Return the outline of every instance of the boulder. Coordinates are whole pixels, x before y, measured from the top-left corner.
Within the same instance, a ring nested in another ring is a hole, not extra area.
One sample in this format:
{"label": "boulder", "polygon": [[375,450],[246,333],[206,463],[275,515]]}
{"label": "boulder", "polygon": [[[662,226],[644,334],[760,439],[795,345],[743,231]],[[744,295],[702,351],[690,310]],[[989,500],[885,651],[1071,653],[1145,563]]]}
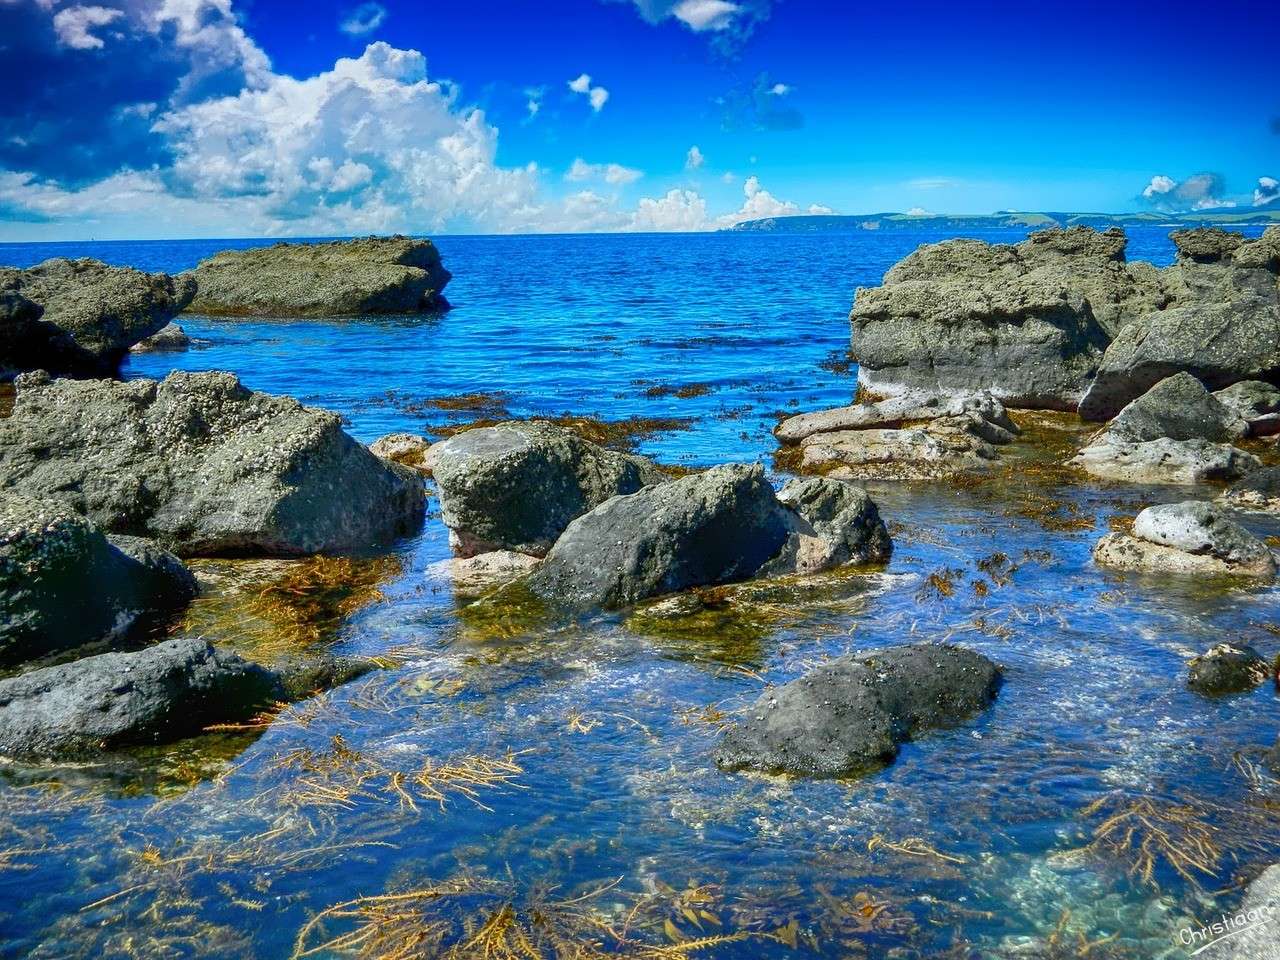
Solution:
{"label": "boulder", "polygon": [[1161,439],[1139,443],[1111,440],[1105,435],[1081,450],[1069,463],[1096,477],[1134,483],[1191,485],[1214,481],[1227,481],[1236,479],[1262,466],[1258,458],[1231,445],[1200,440],[1178,440]]}
{"label": "boulder", "polygon": [[52,381],[32,375],[20,377],[13,415],[0,422],[0,490],[43,500],[61,500],[108,532],[150,537],[180,555],[265,553],[287,555],[358,550],[382,544],[417,527],[423,515],[424,493],[421,478],[407,469],[381,461],[342,430],[338,415],[300,405],[295,399],[248,391],[231,373],[174,373],[162,381]]}
{"label": "boulder", "polygon": [[1245,436],[1248,424],[1213,395],[1192,375],[1182,372],[1162,380],[1141,396],[1124,407],[1107,428],[1106,435],[1116,441],[1139,443],[1159,439],[1186,440],[1199,439],[1217,442],[1227,442]]}
{"label": "boulder", "polygon": [[540,562],[539,558],[513,551],[499,550],[464,558],[451,558],[431,564],[427,571],[434,577],[448,581],[457,595],[461,597],[475,597],[517,579],[537,567]]}
{"label": "boulder", "polygon": [[1096,563],[1121,569],[1176,574],[1215,574],[1270,579],[1276,574],[1276,563],[1266,544],[1232,520],[1225,510],[1201,500],[1148,507],[1137,516],[1131,534],[1113,533],[1106,536],[1095,546],[1093,554]]}
{"label": "boulder", "polygon": [[[1222,923],[1224,930],[1215,936],[1210,930],[1203,933],[1198,929],[1188,934],[1198,960],[1280,960],[1280,863],[1269,867],[1248,886],[1241,906],[1229,915],[1224,912],[1221,919],[1208,921]],[[1232,930],[1225,929],[1228,919],[1232,924]]]}
{"label": "boulder", "polygon": [[[56,373],[79,376],[111,376],[131,347],[162,329],[192,298],[196,286],[189,279],[111,266],[88,258],[78,260],[52,259],[25,270],[0,267],[0,292],[15,294],[44,308],[40,327],[29,327],[16,349],[12,343],[12,333],[0,334],[0,367],[15,369],[44,369]],[[0,307],[0,318],[6,310],[12,315],[14,307]],[[12,320],[0,323],[14,331]]]}
{"label": "boulder", "polygon": [[875,503],[861,486],[827,477],[807,477],[790,480],[778,493],[777,500],[785,509],[789,535],[780,552],[757,572],[758,576],[809,575],[851,563],[862,564],[887,561],[892,551],[892,542]]}
{"label": "boulder", "polygon": [[136,353],[181,351],[189,348],[191,344],[190,338],[179,324],[170,322],[153,335],[142,340],[132,346],[130,351]]}
{"label": "boulder", "polygon": [[102,654],[0,680],[0,755],[17,758],[35,758],[83,755],[124,746],[170,741],[195,733],[214,723],[243,721],[283,696],[279,677],[271,671],[215,649],[201,639],[178,638],[135,652]]}
{"label": "boulder", "polygon": [[124,639],[131,631],[151,624],[184,607],[197,593],[194,578],[178,559],[145,542],[124,537],[109,540],[92,523],[60,503],[7,494],[0,498],[0,668],[47,657],[91,643]]}
{"label": "boulder", "polygon": [[408,433],[391,433],[380,438],[370,445],[369,449],[373,454],[381,459],[394,462],[429,475],[424,463],[425,457],[431,445],[428,439],[420,435]]}
{"label": "boulder", "polygon": [[1018,433],[1018,428],[1008,416],[1002,404],[988,393],[944,396],[917,394],[907,394],[881,401],[864,403],[794,416],[782,421],[773,431],[778,440],[787,444],[799,443],[813,435],[838,431],[874,428],[897,428],[906,423],[917,423],[959,416],[972,412],[1014,434]]}
{"label": "boulder", "polygon": [[1170,271],[1170,287],[1175,296],[1181,301],[1226,302],[1241,298],[1259,297],[1275,302],[1280,294],[1277,290],[1277,276],[1280,272],[1280,229],[1272,225],[1258,239],[1248,240],[1243,235],[1216,228],[1199,228],[1177,231],[1170,234],[1177,250],[1176,267]]}
{"label": "boulder", "polygon": [[1215,392],[1213,396],[1235,417],[1246,422],[1250,436],[1265,436],[1280,433],[1280,388],[1261,381],[1243,381]]}
{"label": "boulder", "polygon": [[744,580],[754,575],[784,548],[792,531],[760,465],[729,464],[610,499],[570,523],[537,569],[518,583],[552,604],[578,610],[622,608],[648,598],[698,586]]}
{"label": "boulder", "polygon": [[313,317],[336,317],[375,314],[403,314],[438,310],[448,306],[442,293],[451,276],[444,267],[432,241],[398,236],[317,243],[279,243],[269,247],[225,251],[205,260],[191,273],[199,289],[188,310],[209,315],[255,315]]}
{"label": "boulder", "polygon": [[1260,467],[1249,472],[1223,492],[1219,499],[1224,505],[1238,509],[1267,512],[1280,512],[1280,467]]}
{"label": "boulder", "polygon": [[957,646],[918,643],[844,655],[780,687],[766,690],[742,721],[726,732],[715,759],[720,768],[821,777],[845,776],[894,759],[903,743],[932,728],[956,725],[993,702],[1001,682],[1000,668],[982,655]]}
{"label": "boulder", "polygon": [[1187,684],[1190,689],[1209,696],[1218,696],[1244,692],[1252,689],[1264,681],[1270,672],[1267,663],[1253,647],[1241,644],[1220,643],[1190,662]]}
{"label": "boulder", "polygon": [[608,450],[586,440],[572,430],[544,421],[515,421],[468,430],[432,445],[423,462],[437,483],[443,521],[450,531],[450,540],[456,554],[466,557],[497,550],[508,550],[543,557],[571,521],[616,495],[629,494],[667,479],[651,462],[636,456]]}

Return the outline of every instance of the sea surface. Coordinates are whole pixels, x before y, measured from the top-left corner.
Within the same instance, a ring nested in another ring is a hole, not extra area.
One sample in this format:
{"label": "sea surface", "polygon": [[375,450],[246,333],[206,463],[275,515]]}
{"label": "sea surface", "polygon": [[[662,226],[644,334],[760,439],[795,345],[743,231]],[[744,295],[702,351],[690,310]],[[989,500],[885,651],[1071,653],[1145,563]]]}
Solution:
{"label": "sea surface", "polygon": [[[263,605],[262,569],[204,563],[202,571],[231,585],[199,601],[183,628],[257,656],[296,642],[385,658],[385,668],[240,730],[82,765],[0,768],[0,955],[47,957],[370,957],[453,956],[850,957],[1187,957],[1188,932],[1238,906],[1241,885],[1280,857],[1280,784],[1258,761],[1277,734],[1276,688],[1210,701],[1184,688],[1187,659],[1222,639],[1252,643],[1269,659],[1280,652],[1280,592],[1274,587],[1121,575],[1091,565],[1091,545],[1146,505],[1217,492],[1067,480],[1053,466],[1088,434],[1072,417],[1013,414],[1027,431],[1005,459],[1022,465],[986,483],[869,484],[896,542],[885,568],[708,595],[706,611],[685,621],[625,613],[567,625],[467,613],[436,565],[449,551],[434,501],[421,535],[355,567],[374,587],[306,608],[318,628]],[[852,295],[933,234],[865,233],[842,235],[439,237],[452,309],[437,316],[316,320],[180,318],[193,349],[132,356],[124,377],[161,377],[173,370],[232,370],[248,386],[337,411],[362,442],[396,430],[439,436],[472,420],[567,415],[624,424],[638,452],[675,466],[761,460],[779,484],[787,479],[771,431],[781,416],[850,403],[857,376],[846,355]],[[984,652],[1006,668],[996,705],[960,727],[920,736],[888,767],[840,782],[722,774],[711,761],[721,727],[763,693],[836,654],[910,640],[951,640]],[[183,271],[214,252],[258,240],[0,245],[0,264],[27,266],[53,256],[86,256],[149,270]],[[1172,262],[1167,230],[1130,229],[1129,258]],[[1243,517],[1262,536],[1280,533],[1273,520]],[[1016,242],[1021,231],[980,235],[981,240]]]}

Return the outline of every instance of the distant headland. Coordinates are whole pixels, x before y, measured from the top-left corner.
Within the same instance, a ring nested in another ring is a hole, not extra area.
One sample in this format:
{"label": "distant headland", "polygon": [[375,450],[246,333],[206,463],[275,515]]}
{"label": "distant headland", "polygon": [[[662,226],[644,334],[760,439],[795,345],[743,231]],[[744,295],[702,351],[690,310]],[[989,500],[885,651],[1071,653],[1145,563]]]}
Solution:
{"label": "distant headland", "polygon": [[866,230],[948,231],[965,230],[988,230],[1014,228],[1035,229],[1050,227],[1089,226],[1098,229],[1115,226],[1221,227],[1225,228],[1280,223],[1280,204],[1274,202],[1245,210],[1225,209],[1171,213],[1151,211],[1120,214],[1092,213],[1001,211],[991,214],[877,213],[861,215],[808,215],[775,217],[745,221],[725,229],[730,232],[767,232],[790,233],[847,232]]}

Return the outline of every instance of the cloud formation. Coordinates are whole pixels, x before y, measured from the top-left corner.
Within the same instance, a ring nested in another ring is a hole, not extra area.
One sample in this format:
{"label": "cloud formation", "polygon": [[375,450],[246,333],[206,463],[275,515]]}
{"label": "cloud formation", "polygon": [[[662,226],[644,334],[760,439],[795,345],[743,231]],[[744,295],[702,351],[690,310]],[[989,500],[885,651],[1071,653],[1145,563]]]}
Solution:
{"label": "cloud formation", "polygon": [[566,181],[575,181],[601,180],[610,185],[626,185],[634,182],[643,176],[643,172],[637,169],[629,168],[617,163],[597,164],[586,163],[582,158],[575,158],[565,176]]}
{"label": "cloud formation", "polygon": [[1225,197],[1225,180],[1220,174],[1209,172],[1195,174],[1179,182],[1166,175],[1154,175],[1142,192],[1142,197],[1158,210],[1169,212],[1196,211],[1237,206],[1236,202]]}
{"label": "cloud formation", "polygon": [[78,50],[102,49],[106,45],[103,39],[91,32],[95,28],[105,26],[123,17],[122,10],[98,6],[83,6],[77,5],[58,11],[53,18],[53,28],[59,42],[66,47]]}
{"label": "cloud formation", "polygon": [[379,28],[385,20],[388,14],[387,9],[379,2],[365,2],[350,11],[340,24],[339,28],[343,32],[354,37],[359,37],[371,33]]}
{"label": "cloud formation", "polygon": [[575,79],[568,81],[568,88],[574,93],[586,96],[594,112],[599,112],[608,100],[610,95],[607,89],[597,85],[593,87],[591,76],[584,72]]}
{"label": "cloud formation", "polygon": [[608,2],[627,2],[632,4],[645,22],[656,25],[668,20],[675,20],[694,33],[710,35],[714,46],[724,53],[732,53],[750,37],[757,25],[768,18],[771,12],[772,0],[608,0]]}
{"label": "cloud formation", "polygon": [[1271,202],[1280,198],[1280,180],[1273,177],[1263,176],[1258,178],[1258,182],[1253,194],[1253,204],[1258,207]]}
{"label": "cloud formation", "polygon": [[701,168],[704,164],[705,158],[698,145],[694,145],[689,148],[686,157],[685,168],[689,170],[695,170]]}

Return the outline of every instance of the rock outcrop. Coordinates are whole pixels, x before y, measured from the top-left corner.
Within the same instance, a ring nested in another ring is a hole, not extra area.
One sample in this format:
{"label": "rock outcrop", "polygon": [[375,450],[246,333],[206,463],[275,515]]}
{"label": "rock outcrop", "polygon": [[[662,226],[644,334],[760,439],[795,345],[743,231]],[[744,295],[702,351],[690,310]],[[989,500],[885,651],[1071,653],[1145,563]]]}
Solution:
{"label": "rock outcrop", "polygon": [[414,313],[438,310],[448,305],[442,293],[451,276],[444,267],[432,241],[398,236],[317,243],[279,243],[269,247],[224,251],[204,261],[191,273],[199,289],[188,310],[213,315],[244,315],[324,317]]}
{"label": "rock outcrop", "polygon": [[191,346],[191,340],[182,326],[176,323],[170,322],[154,334],[138,342],[131,347],[131,352],[136,353],[165,352],[174,352],[186,350]]}
{"label": "rock outcrop", "polygon": [[[76,376],[111,376],[131,347],[161,330],[191,299],[196,286],[188,279],[111,266],[92,259],[52,259],[25,270],[0,267],[0,374],[11,376],[23,370],[44,369],[57,374]],[[31,304],[43,309],[40,315],[33,314]]]}
{"label": "rock outcrop", "polygon": [[443,520],[450,531],[450,540],[456,554],[463,558],[497,550],[507,550],[543,557],[571,522],[616,495],[629,494],[667,479],[652,463],[640,457],[608,450],[586,440],[573,431],[542,420],[512,422],[468,430],[431,446],[423,462],[437,483]]}
{"label": "rock outcrop", "polygon": [[1267,663],[1253,647],[1243,644],[1219,643],[1204,654],[1193,659],[1189,664],[1187,685],[1190,689],[1208,696],[1220,696],[1244,692],[1252,689],[1265,680],[1270,672]]}
{"label": "rock outcrop", "polygon": [[196,583],[190,572],[174,557],[142,541],[124,537],[109,540],[87,520],[56,501],[40,501],[6,493],[0,501],[0,668],[42,658],[93,643],[125,638],[133,629],[151,624],[181,608],[196,595]]}
{"label": "rock outcrop", "polygon": [[41,500],[60,500],[108,532],[148,537],[181,555],[262,553],[286,555],[357,550],[379,545],[416,528],[423,514],[424,492],[421,478],[410,470],[381,461],[342,430],[338,415],[300,405],[295,399],[248,391],[231,373],[174,373],[162,381],[54,381],[31,375],[20,377],[13,415],[0,422],[0,490]]}
{"label": "rock outcrop", "polygon": [[958,724],[993,702],[1001,681],[1001,669],[980,654],[953,645],[911,644],[842,656],[779,688],[767,690],[747,712],[745,719],[727,731],[715,759],[720,768],[825,777],[847,776],[895,758],[901,745],[928,729]]}
{"label": "rock outcrop", "polygon": [[1243,381],[1215,392],[1213,396],[1235,417],[1246,422],[1250,436],[1266,436],[1280,433],[1280,389],[1262,381]]}
{"label": "rock outcrop", "polygon": [[370,444],[369,449],[373,454],[381,459],[400,464],[425,474],[429,474],[424,461],[431,444],[427,438],[420,435],[408,433],[393,433],[384,436]]}
{"label": "rock outcrop", "polygon": [[887,561],[892,551],[892,543],[875,503],[861,486],[827,477],[809,477],[788,481],[776,495],[783,509],[789,532],[781,551],[757,572],[758,576],[808,575],[848,564],[862,564]]}
{"label": "rock outcrop", "polygon": [[1113,533],[1101,539],[1092,552],[1096,563],[1114,568],[1158,573],[1227,575],[1267,579],[1275,577],[1276,562],[1266,544],[1238,524],[1222,508],[1198,500],[1150,507],[1142,511],[1135,520],[1131,534]]}
{"label": "rock outcrop", "polygon": [[168,741],[196,733],[212,723],[242,721],[284,695],[280,678],[273,672],[211,647],[204,640],[179,638],[132,653],[106,653],[0,680],[0,755],[18,758],[62,757],[91,754],[103,749]]}
{"label": "rock outcrop", "polygon": [[1001,403],[989,394],[963,394],[943,396],[920,394],[905,394],[887,400],[863,403],[789,417],[775,427],[774,434],[784,444],[797,444],[814,435],[848,430],[881,429],[896,429],[906,424],[927,422],[939,419],[959,417],[972,413],[1012,434],[1019,432]]}
{"label": "rock outcrop", "polygon": [[[1269,867],[1249,885],[1240,909],[1216,922],[1223,923],[1224,929],[1221,933],[1194,931],[1190,945],[1195,949],[1198,960],[1280,960],[1280,937],[1276,934],[1280,925],[1280,863]],[[1225,919],[1230,919],[1234,929],[1225,930]]]}

